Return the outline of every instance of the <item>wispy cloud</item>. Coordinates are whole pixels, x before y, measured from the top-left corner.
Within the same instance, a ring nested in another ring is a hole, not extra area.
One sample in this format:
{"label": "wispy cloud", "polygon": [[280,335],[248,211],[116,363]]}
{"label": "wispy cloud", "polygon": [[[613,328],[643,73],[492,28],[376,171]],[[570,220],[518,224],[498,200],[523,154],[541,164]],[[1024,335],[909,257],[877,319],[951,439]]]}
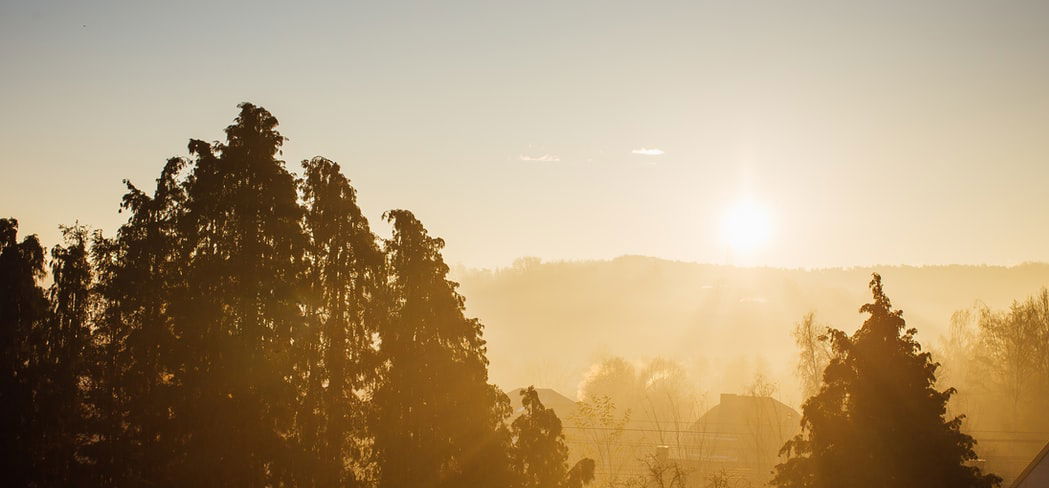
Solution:
{"label": "wispy cloud", "polygon": [[763,297],[744,297],[739,299],[739,303],[757,303],[762,304],[767,303],[767,299]]}
{"label": "wispy cloud", "polygon": [[544,154],[540,156],[533,156],[521,154],[518,160],[525,161],[551,162],[556,162],[560,161],[560,157],[556,155],[548,154]]}
{"label": "wispy cloud", "polygon": [[649,148],[641,147],[643,148],[633,150],[631,154],[635,154],[647,156],[657,156],[665,154],[663,150],[656,148]]}

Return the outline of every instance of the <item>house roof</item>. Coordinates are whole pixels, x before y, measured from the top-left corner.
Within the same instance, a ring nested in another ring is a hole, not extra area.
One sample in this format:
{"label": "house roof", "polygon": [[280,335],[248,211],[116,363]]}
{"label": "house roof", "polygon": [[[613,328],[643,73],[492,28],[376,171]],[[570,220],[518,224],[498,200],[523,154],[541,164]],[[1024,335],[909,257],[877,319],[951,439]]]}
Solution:
{"label": "house roof", "polygon": [[792,434],[800,425],[801,416],[792,408],[770,397],[739,395],[726,393],[721,395],[719,404],[710,409],[693,424],[692,429],[698,432],[738,433],[751,431],[757,423],[764,427],[772,427]]}
{"label": "house roof", "polygon": [[1019,475],[1012,484],[1011,488],[1024,488],[1040,486],[1047,486],[1039,483],[1049,483],[1049,443],[1047,443],[1031,462]]}
{"label": "house roof", "polygon": [[[546,408],[553,409],[562,423],[567,423],[570,417],[576,414],[578,409],[578,403],[572,400],[566,396],[552,389],[546,388],[536,388],[539,399]],[[507,393],[510,400],[513,411],[511,419],[516,418],[523,410],[521,395],[522,388],[517,388]]]}

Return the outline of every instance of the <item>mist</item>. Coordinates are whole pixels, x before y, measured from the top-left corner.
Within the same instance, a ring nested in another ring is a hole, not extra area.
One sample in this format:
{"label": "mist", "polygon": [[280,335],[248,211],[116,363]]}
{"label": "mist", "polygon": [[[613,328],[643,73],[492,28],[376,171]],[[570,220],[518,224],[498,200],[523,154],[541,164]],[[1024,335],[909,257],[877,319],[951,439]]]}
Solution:
{"label": "mist", "polygon": [[1049,1],[669,1],[119,2],[88,2],[4,2],[0,7],[0,426],[0,485],[18,487],[483,488],[1049,488],[1049,105]]}

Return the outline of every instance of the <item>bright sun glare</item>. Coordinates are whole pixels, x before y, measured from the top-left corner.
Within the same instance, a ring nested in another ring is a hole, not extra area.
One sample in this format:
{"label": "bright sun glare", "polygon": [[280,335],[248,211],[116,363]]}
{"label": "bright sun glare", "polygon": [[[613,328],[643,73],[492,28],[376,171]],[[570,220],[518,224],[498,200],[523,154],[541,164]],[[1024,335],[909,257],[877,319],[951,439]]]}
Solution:
{"label": "bright sun glare", "polygon": [[739,202],[727,210],[723,217],[722,224],[723,237],[734,254],[751,254],[766,245],[772,233],[772,224],[769,214],[765,208],[753,201],[746,200]]}

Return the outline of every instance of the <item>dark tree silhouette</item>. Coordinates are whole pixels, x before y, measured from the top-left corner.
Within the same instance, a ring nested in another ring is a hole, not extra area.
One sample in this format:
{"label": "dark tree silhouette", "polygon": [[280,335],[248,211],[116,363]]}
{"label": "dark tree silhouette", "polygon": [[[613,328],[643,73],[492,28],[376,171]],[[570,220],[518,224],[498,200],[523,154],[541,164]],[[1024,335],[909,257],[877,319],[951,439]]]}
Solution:
{"label": "dark tree silhouette", "polygon": [[545,408],[533,386],[521,391],[523,411],[519,417],[512,422],[510,430],[513,441],[512,459],[515,470],[518,475],[521,488],[577,488],[593,481],[595,464],[592,459],[584,458],[569,470],[567,462],[569,452],[562,431],[562,424],[553,409]]}
{"label": "dark tree silhouette", "polygon": [[2,387],[4,460],[11,473],[7,480],[17,486],[63,486],[75,483],[82,475],[78,461],[80,441],[88,432],[84,419],[84,400],[81,385],[87,376],[87,360],[90,346],[89,316],[92,302],[92,271],[88,256],[88,230],[82,226],[62,227],[65,244],[52,248],[50,264],[52,283],[45,295],[36,282],[44,276],[44,252],[34,235],[17,243],[17,220],[4,218],[0,223],[0,278],[2,285],[0,304],[3,356]]}
{"label": "dark tree silhouette", "polygon": [[14,219],[0,219],[0,430],[0,462],[5,482],[13,486],[41,486],[41,464],[43,449],[39,433],[39,418],[34,407],[34,394],[38,390],[41,377],[35,353],[42,341],[41,329],[47,318],[47,303],[44,292],[37,282],[44,276],[44,251],[35,234],[17,242],[18,221]]}
{"label": "dark tree silhouette", "polygon": [[787,443],[782,451],[790,458],[777,467],[773,484],[780,487],[813,488],[845,486],[859,488],[884,486],[926,488],[991,487],[1001,483],[998,477],[984,473],[970,463],[976,459],[973,439],[960,431],[962,416],[945,420],[946,402],[955,391],[952,387],[942,391],[935,390],[935,374],[938,366],[914,338],[916,329],[906,329],[902,311],[893,309],[883,290],[880,275],[874,274],[870,285],[874,302],[862,306],[860,311],[871,315],[851,337],[838,330],[829,331],[834,355],[824,373],[822,387],[803,406],[802,433]]}
{"label": "dark tree silhouette", "polygon": [[362,397],[369,390],[376,364],[372,338],[384,316],[381,297],[384,286],[384,259],[366,220],[356,202],[356,192],[335,162],[319,157],[303,162],[304,176],[301,187],[305,208],[304,223],[307,239],[305,256],[308,305],[305,325],[296,335],[296,366],[301,383],[302,402],[297,419],[297,431],[304,449],[303,463],[314,466],[308,473],[320,486],[342,486],[355,485],[365,457],[366,417],[367,404]]}
{"label": "dark tree silhouette", "polygon": [[84,399],[81,383],[87,376],[87,362],[91,340],[89,317],[91,312],[93,271],[89,259],[89,232],[84,226],[62,227],[65,244],[53,247],[51,254],[51,273],[52,283],[49,290],[50,313],[40,341],[32,353],[39,364],[41,379],[34,401],[39,419],[37,434],[46,447],[40,458],[44,463],[43,485],[54,486],[69,484],[80,477],[77,460],[79,438],[87,433],[83,420]]}
{"label": "dark tree silhouette", "polygon": [[178,226],[186,198],[185,190],[179,177],[187,161],[181,158],[170,158],[164,166],[152,197],[125,180],[127,190],[120,207],[129,213],[128,220],[112,239],[96,239],[92,252],[98,275],[96,290],[102,305],[95,326],[87,400],[90,406],[88,420],[93,434],[84,448],[85,456],[93,463],[94,484],[116,486],[163,485],[174,476],[173,463],[179,456],[170,416],[175,406],[173,392],[175,339],[169,305],[174,291],[182,285],[183,263]]}
{"label": "dark tree silhouette", "polygon": [[429,236],[421,223],[407,210],[393,210],[384,215],[393,225],[393,236],[386,244],[393,298],[390,320],[383,323],[379,330],[383,368],[375,396],[374,446],[380,471],[379,486],[385,488],[462,487],[503,487],[511,482],[508,455],[509,436],[503,420],[509,413],[509,402],[505,394],[487,383],[487,360],[480,321],[464,317],[464,299],[456,291],[457,284],[446,279],[448,268],[440,254],[444,241]]}
{"label": "dark tree silhouette", "polygon": [[180,252],[186,268],[171,304],[173,345],[171,368],[174,405],[171,422],[176,443],[180,444],[172,472],[176,486],[272,486],[295,477],[297,456],[291,441],[295,398],[292,351],[295,328],[302,323],[300,288],[304,239],[294,178],[276,157],[284,139],[276,130],[277,121],[268,111],[245,102],[234,124],[226,128],[227,142],[210,144],[194,139],[188,146],[195,159],[187,181],[185,211],[179,220]]}
{"label": "dark tree silhouette", "polygon": [[45,277],[45,252],[34,235],[18,242],[16,220],[0,219],[0,453],[5,482],[13,486],[202,486],[297,487],[372,486],[395,488],[516,487],[528,478],[527,486],[579,487],[593,479],[593,462],[586,459],[567,471],[559,420],[535,398],[525,399],[530,411],[515,424],[516,447],[506,422],[511,410],[507,396],[489,383],[481,323],[464,316],[464,305],[440,253],[444,241],[431,237],[410,212],[397,209],[386,214],[394,233],[381,247],[356,202],[356,192],[335,162],[319,157],[303,162],[303,178],[297,181],[278,158],[284,141],[268,111],[244,102],[223,143],[189,142],[190,158],[169,158],[151,195],[128,182],[121,206],[129,218],[110,239],[79,226],[62,229],[66,240],[50,252],[51,285],[45,293],[39,284]]}

